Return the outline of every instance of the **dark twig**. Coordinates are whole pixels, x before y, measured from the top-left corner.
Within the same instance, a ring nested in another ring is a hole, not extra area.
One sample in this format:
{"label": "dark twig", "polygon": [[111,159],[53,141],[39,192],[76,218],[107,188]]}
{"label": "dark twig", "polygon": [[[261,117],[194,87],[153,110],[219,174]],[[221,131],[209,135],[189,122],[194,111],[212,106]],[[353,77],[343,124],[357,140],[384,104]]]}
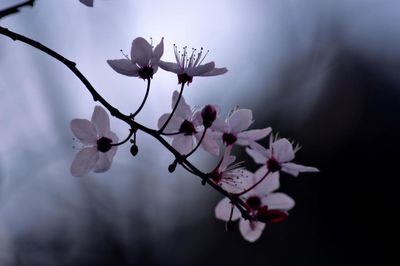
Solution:
{"label": "dark twig", "polygon": [[27,6],[29,6],[33,7],[34,4],[36,0],[29,0],[24,2],[7,8],[3,10],[0,10],[0,19],[9,15],[11,15],[20,12],[20,8]]}

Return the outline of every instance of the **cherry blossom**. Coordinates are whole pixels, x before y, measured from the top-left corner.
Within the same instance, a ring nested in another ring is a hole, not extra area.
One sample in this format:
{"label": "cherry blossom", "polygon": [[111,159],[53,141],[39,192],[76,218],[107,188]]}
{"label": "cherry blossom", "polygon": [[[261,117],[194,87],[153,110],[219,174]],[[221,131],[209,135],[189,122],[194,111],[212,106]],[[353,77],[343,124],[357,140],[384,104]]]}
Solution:
{"label": "cherry blossom", "polygon": [[126,55],[126,59],[106,60],[110,67],[119,73],[128,76],[139,77],[143,79],[149,79],[153,77],[153,74],[157,72],[159,63],[164,50],[163,43],[163,37],[159,44],[153,49],[151,45],[142,37],[139,37],[133,40],[131,50],[131,56],[130,60]]}
{"label": "cherry blossom", "polygon": [[165,62],[160,59],[159,66],[164,70],[172,72],[177,74],[179,84],[187,83],[188,84],[192,82],[194,76],[213,76],[225,74],[228,70],[224,67],[225,68],[216,68],[214,62],[212,61],[205,64],[202,64],[208,53],[208,51],[203,57],[203,47],[196,55],[196,49],[192,49],[192,54],[189,56],[186,45],[183,49],[182,55],[178,50],[176,45],[174,43],[174,50],[176,61],[176,63],[170,62]]}
{"label": "cherry blossom", "polygon": [[101,107],[96,105],[90,121],[86,119],[72,119],[70,126],[74,135],[85,147],[79,151],[72,162],[70,170],[72,175],[79,177],[87,174],[92,170],[95,172],[106,172],[111,166],[112,161],[118,147],[111,145],[118,142],[118,138],[115,133],[110,130],[110,123],[108,113]]}
{"label": "cherry blossom", "polygon": [[251,218],[247,220],[241,217],[240,211],[234,206],[232,204],[228,198],[222,199],[217,205],[215,211],[216,218],[228,222],[240,219],[239,224],[239,230],[244,239],[250,242],[256,241],[261,235],[267,223],[268,224],[283,222],[288,216],[287,211],[294,207],[295,201],[284,193],[277,192],[273,192],[279,188],[279,173],[269,173],[265,168],[261,168],[250,177],[243,180],[247,188],[251,187],[267,174],[268,174],[267,178],[242,196],[245,201],[247,209]]}
{"label": "cherry blossom", "polygon": [[[175,112],[166,126],[164,131],[165,135],[169,135],[173,138],[172,145],[176,150],[182,154],[188,154],[193,149],[194,143],[194,136],[202,133],[199,130],[200,123],[198,119],[195,119],[194,114],[191,108],[186,102],[182,95]],[[171,113],[166,113],[161,116],[158,121],[158,128],[161,128],[165,124],[167,120]],[[174,91],[172,99],[172,109],[176,105],[179,95],[178,91]]]}
{"label": "cherry blossom", "polygon": [[259,129],[247,130],[253,122],[253,115],[251,110],[247,109],[239,109],[232,111],[225,121],[225,127],[219,126],[219,128],[213,128],[219,132],[218,136],[223,142],[226,146],[230,146],[236,144],[246,146],[269,135],[272,129],[270,127]]}
{"label": "cherry blossom", "polygon": [[87,6],[92,7],[93,7],[94,0],[79,0],[80,2]]}
{"label": "cherry blossom", "polygon": [[260,164],[265,165],[267,169],[271,172],[277,172],[282,171],[294,176],[298,176],[299,172],[320,172],[317,168],[313,167],[305,166],[297,164],[291,162],[295,157],[295,153],[298,149],[293,149],[293,146],[291,142],[285,138],[283,138],[273,141],[272,136],[270,139],[270,147],[271,148],[267,149],[255,142],[250,145],[251,149],[250,148],[246,148],[247,153],[253,158],[256,163]]}
{"label": "cherry blossom", "polygon": [[242,186],[243,180],[254,174],[248,171],[242,166],[242,162],[234,164],[236,157],[229,154],[232,152],[230,147],[226,148],[223,156],[217,166],[209,174],[212,181],[219,185],[227,191],[233,193],[237,193],[243,191],[244,187]]}

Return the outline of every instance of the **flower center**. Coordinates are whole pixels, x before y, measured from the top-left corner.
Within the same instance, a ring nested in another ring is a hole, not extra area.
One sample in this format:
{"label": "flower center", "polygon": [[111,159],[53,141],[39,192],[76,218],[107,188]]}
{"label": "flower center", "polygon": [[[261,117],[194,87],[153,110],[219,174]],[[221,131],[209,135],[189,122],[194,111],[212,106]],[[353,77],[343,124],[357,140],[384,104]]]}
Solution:
{"label": "flower center", "polygon": [[103,137],[97,140],[97,148],[99,151],[104,153],[105,152],[109,151],[112,147],[111,142],[112,144],[112,140],[108,138],[104,137]]}
{"label": "flower center", "polygon": [[222,174],[221,174],[216,171],[214,171],[210,173],[210,178],[217,184],[219,184],[222,178]]}
{"label": "flower center", "polygon": [[280,163],[273,157],[269,159],[268,159],[267,163],[267,167],[269,170],[269,171],[273,172],[280,171],[282,167]]}
{"label": "flower center", "polygon": [[252,210],[257,210],[261,205],[261,201],[259,197],[256,196],[252,196],[248,198],[246,202]]}
{"label": "flower center", "polygon": [[142,68],[138,71],[138,73],[139,77],[145,80],[148,79],[153,78],[153,75],[154,71],[152,67],[147,66]]}
{"label": "flower center", "polygon": [[217,111],[216,110],[213,106],[209,105],[206,105],[201,112],[202,120],[203,118],[203,123],[204,127],[209,128],[215,120],[217,115]]}
{"label": "flower center", "polygon": [[178,84],[183,84],[185,83],[190,84],[192,82],[193,78],[193,77],[188,75],[185,73],[181,74],[178,74]]}
{"label": "flower center", "polygon": [[236,142],[237,138],[234,134],[230,133],[224,133],[222,137],[222,139],[226,146],[228,146],[234,144]]}
{"label": "flower center", "polygon": [[181,125],[179,131],[179,132],[184,134],[185,135],[192,135],[197,132],[196,131],[194,126],[190,121],[186,120],[184,120]]}

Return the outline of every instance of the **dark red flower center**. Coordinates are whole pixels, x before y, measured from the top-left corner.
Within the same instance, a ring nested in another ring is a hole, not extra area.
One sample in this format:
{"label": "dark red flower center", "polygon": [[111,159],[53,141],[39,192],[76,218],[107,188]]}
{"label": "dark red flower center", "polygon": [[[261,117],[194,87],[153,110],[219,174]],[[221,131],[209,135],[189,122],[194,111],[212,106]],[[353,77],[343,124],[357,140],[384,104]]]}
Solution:
{"label": "dark red flower center", "polygon": [[216,183],[218,184],[220,182],[222,178],[222,174],[217,172],[218,171],[214,171],[209,174],[211,179]]}
{"label": "dark red flower center", "polygon": [[280,171],[282,167],[280,163],[273,157],[269,159],[268,159],[267,163],[267,167],[271,173],[272,172]]}
{"label": "dark red flower center", "polygon": [[97,148],[99,151],[104,153],[105,152],[109,151],[112,147],[112,140],[108,138],[104,137],[103,137],[97,140]]}
{"label": "dark red flower center", "polygon": [[280,210],[269,210],[267,206],[264,206],[260,208],[257,213],[257,220],[261,222],[268,223],[278,223],[283,222],[287,217],[288,219],[288,213]]}
{"label": "dark red flower center", "polygon": [[232,145],[233,144],[237,141],[237,137],[234,134],[230,133],[224,133],[222,137],[222,139],[226,146]]}
{"label": "dark red flower center", "polygon": [[197,132],[196,131],[194,126],[193,123],[187,120],[184,120],[181,125],[179,131],[179,132],[184,134],[185,135],[192,135]]}
{"label": "dark red flower center", "polygon": [[206,105],[201,112],[202,120],[203,118],[203,123],[204,127],[209,128],[215,120],[217,115],[217,111],[216,110],[213,106],[209,105]]}
{"label": "dark red flower center", "polygon": [[187,83],[188,85],[192,82],[193,78],[193,77],[188,75],[185,73],[181,74],[176,75],[178,76],[178,84],[182,84]]}
{"label": "dark red flower center", "polygon": [[260,207],[262,203],[259,197],[255,196],[253,196],[249,197],[246,201],[246,202],[251,209],[254,210],[258,210]]}
{"label": "dark red flower center", "polygon": [[148,79],[153,78],[153,75],[154,71],[152,67],[150,67],[146,66],[146,67],[141,68],[138,72],[139,77],[145,80]]}

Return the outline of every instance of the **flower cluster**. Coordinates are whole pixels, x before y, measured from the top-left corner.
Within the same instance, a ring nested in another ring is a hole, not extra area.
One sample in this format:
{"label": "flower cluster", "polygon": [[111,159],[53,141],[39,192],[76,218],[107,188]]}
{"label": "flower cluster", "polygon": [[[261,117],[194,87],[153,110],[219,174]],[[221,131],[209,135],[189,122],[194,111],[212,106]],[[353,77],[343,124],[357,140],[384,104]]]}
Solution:
{"label": "flower cluster", "polygon": [[[271,128],[249,129],[254,121],[251,109],[234,108],[225,118],[221,117],[220,106],[213,104],[208,104],[203,107],[193,108],[187,103],[183,95],[185,85],[192,83],[194,76],[215,76],[227,73],[227,68],[216,68],[214,62],[203,63],[208,53],[203,54],[203,47],[197,53],[195,48],[189,55],[186,45],[181,53],[174,44],[175,62],[166,62],[161,60],[164,50],[163,37],[155,48],[142,37],[133,40],[129,59],[127,55],[122,59],[106,60],[110,67],[119,74],[140,78],[147,81],[147,92],[140,107],[129,116],[113,115],[128,123],[131,127],[127,138],[119,143],[116,135],[111,131],[109,118],[105,110],[99,106],[95,107],[91,121],[84,119],[74,119],[71,123],[71,129],[76,138],[83,144],[83,148],[79,151],[71,165],[71,173],[75,176],[82,176],[92,171],[103,172],[109,169],[118,146],[130,141],[132,155],[139,153],[136,141],[136,132],[140,130],[156,138],[175,155],[175,159],[168,169],[172,173],[179,164],[189,172],[202,178],[203,184],[209,184],[225,196],[216,206],[215,213],[217,218],[226,222],[227,229],[231,230],[234,221],[239,220],[239,230],[245,239],[252,242],[259,238],[266,225],[284,221],[288,216],[288,212],[294,205],[294,200],[284,193],[278,192],[281,172],[296,176],[301,172],[318,172],[317,168],[297,164],[292,162],[298,149],[286,138],[273,137]],[[156,129],[148,129],[134,120],[145,104],[150,86],[150,81],[159,68],[176,74],[181,89],[172,93],[171,111],[160,116]],[[199,171],[188,159],[199,147],[214,156],[218,157],[215,168],[208,171]],[[235,162],[237,158],[231,154],[235,146],[244,147],[248,155],[260,166],[258,170],[253,172],[246,168],[245,162]],[[269,136],[269,144],[266,148],[257,142]],[[169,145],[165,138],[172,138]],[[94,1],[82,1],[90,4]]]}

